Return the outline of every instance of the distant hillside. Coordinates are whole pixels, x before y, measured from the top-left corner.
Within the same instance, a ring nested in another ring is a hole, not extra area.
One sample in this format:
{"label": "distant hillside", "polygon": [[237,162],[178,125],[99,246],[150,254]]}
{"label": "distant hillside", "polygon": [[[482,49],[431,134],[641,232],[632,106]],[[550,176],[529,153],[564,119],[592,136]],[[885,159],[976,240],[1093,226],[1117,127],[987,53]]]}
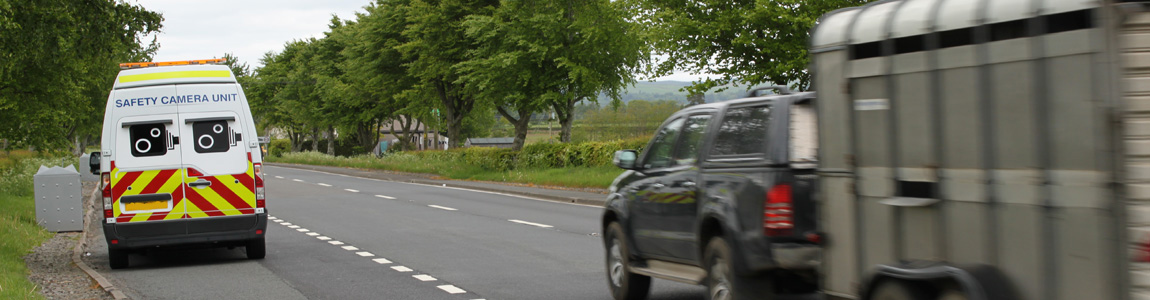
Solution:
{"label": "distant hillside", "polygon": [[[655,82],[639,81],[632,87],[628,87],[622,96],[622,101],[627,102],[634,100],[669,100],[683,103],[687,102],[687,93],[679,90],[682,88],[691,84],[690,82],[678,81],[661,81]],[[745,87],[732,87],[721,93],[707,93],[705,97],[707,103],[740,98],[745,95]],[[607,97],[601,97],[602,100]]]}

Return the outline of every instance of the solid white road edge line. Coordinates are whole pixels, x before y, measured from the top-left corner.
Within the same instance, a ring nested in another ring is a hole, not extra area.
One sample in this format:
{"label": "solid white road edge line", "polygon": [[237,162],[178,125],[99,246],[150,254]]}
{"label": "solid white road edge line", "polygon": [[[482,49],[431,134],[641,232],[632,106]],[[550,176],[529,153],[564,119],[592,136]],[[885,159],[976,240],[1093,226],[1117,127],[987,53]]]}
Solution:
{"label": "solid white road edge line", "polygon": [[457,209],[449,207],[442,206],[436,205],[427,205],[430,207],[445,210],[452,211],[456,211]]}
{"label": "solid white road edge line", "polygon": [[436,287],[447,292],[450,294],[459,294],[466,293],[466,291],[457,287],[453,285],[441,285]]}
{"label": "solid white road edge line", "polygon": [[535,226],[543,228],[551,228],[554,226],[544,224],[536,223],[526,221],[511,219],[507,221],[516,223],[528,225]]}
{"label": "solid white road edge line", "polygon": [[419,275],[415,275],[411,276],[422,281],[426,281],[424,282],[431,281],[436,281],[437,279],[429,275],[423,274]]}

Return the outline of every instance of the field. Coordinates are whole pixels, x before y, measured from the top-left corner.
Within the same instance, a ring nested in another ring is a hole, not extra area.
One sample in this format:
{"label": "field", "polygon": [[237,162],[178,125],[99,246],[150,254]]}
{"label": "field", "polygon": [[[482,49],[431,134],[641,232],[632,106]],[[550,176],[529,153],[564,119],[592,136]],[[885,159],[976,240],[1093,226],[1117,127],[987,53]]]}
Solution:
{"label": "field", "polygon": [[8,153],[0,152],[0,229],[0,267],[0,299],[42,299],[41,295],[37,292],[39,288],[27,279],[28,273],[23,258],[32,249],[51,237],[52,233],[46,231],[36,224],[35,215],[35,205],[33,197],[33,176],[40,165],[57,166],[62,164],[62,158],[46,157],[25,151],[13,151]]}

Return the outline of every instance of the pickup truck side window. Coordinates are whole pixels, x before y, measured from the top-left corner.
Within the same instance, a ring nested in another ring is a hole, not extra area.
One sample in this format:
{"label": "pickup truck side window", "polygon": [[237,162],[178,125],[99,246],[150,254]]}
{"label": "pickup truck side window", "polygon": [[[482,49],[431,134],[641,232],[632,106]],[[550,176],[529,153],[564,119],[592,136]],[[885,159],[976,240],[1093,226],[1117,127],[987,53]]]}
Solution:
{"label": "pickup truck side window", "polygon": [[698,157],[698,150],[701,145],[708,123],[711,118],[711,115],[696,115],[688,118],[685,126],[682,131],[682,136],[674,156],[675,163],[678,165],[694,164]]}
{"label": "pickup truck side window", "polygon": [[752,107],[733,108],[728,109],[722,121],[720,128],[710,155],[714,156],[739,155],[765,153],[768,139],[768,126],[770,118],[770,106],[756,106]]}
{"label": "pickup truck side window", "polygon": [[654,138],[643,164],[645,168],[649,169],[654,168],[661,168],[670,167],[675,165],[672,155],[674,148],[674,144],[679,135],[684,123],[684,118],[679,118],[670,122],[665,126],[659,129]]}

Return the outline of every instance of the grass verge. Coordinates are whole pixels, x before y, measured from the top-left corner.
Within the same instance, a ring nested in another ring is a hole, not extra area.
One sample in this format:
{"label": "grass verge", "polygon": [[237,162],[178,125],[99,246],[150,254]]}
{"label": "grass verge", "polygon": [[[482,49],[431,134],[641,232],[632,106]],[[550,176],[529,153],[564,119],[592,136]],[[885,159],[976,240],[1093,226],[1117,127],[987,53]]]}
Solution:
{"label": "grass verge", "polygon": [[288,153],[281,157],[267,157],[268,162],[287,163],[384,170],[414,173],[432,174],[452,179],[489,181],[584,188],[606,188],[623,171],[613,166],[579,167],[536,169],[491,170],[450,159],[429,159],[415,155],[400,153],[380,158],[368,156],[341,157],[312,152]]}
{"label": "grass verge", "polygon": [[33,185],[33,177],[40,165],[59,166],[63,163],[61,158],[48,158],[25,152],[14,151],[9,153],[0,152],[0,229],[0,281],[0,299],[43,299],[38,287],[28,280],[29,272],[22,257],[53,235],[36,224]]}

